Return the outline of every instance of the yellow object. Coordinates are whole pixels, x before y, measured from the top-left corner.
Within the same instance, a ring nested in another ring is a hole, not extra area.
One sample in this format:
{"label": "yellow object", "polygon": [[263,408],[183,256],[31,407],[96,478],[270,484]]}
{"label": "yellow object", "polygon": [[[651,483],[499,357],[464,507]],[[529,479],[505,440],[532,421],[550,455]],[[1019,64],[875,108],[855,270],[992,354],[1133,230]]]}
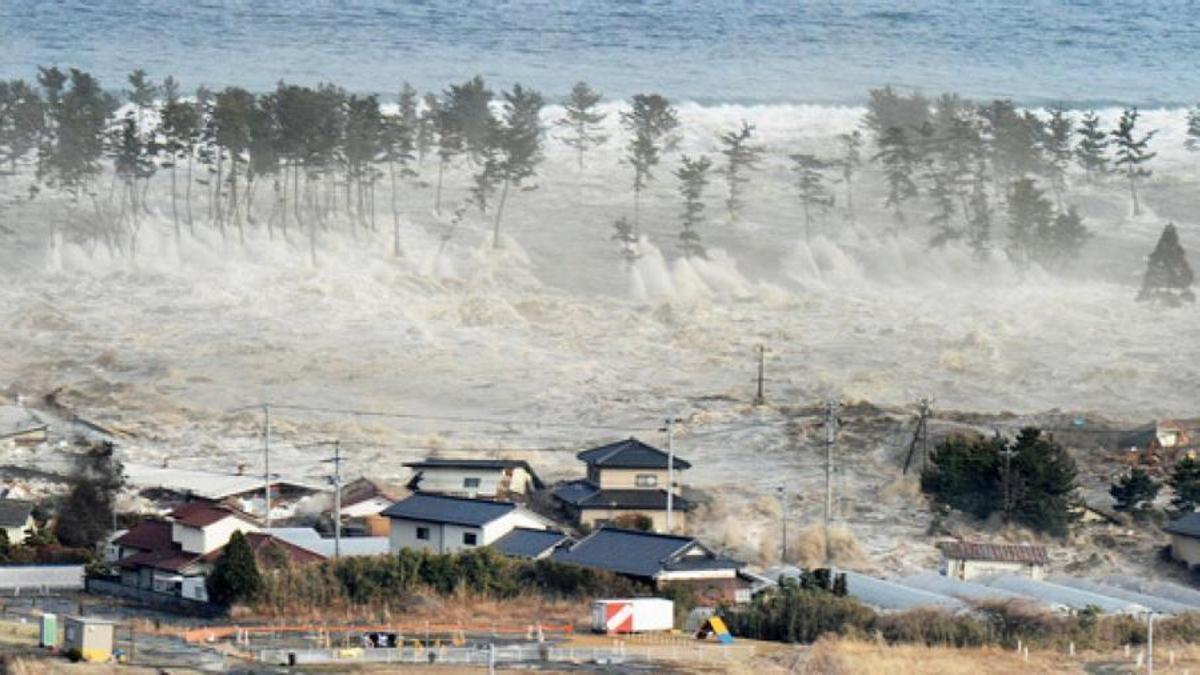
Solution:
{"label": "yellow object", "polygon": [[363,653],[363,648],[345,648],[338,651],[338,658],[347,659],[357,659],[362,657]]}
{"label": "yellow object", "polygon": [[464,646],[466,643],[465,632],[460,630],[453,634],[452,644],[457,647]]}

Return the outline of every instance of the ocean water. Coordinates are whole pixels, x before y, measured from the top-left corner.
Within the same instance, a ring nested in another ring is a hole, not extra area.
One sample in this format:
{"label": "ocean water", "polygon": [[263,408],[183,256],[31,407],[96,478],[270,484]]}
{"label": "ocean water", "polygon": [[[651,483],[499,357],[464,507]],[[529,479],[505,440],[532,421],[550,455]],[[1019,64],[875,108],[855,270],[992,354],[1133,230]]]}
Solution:
{"label": "ocean water", "polygon": [[282,79],[305,83],[330,80],[356,91],[391,93],[407,80],[425,90],[480,73],[502,85],[518,80],[548,92],[565,92],[576,79],[587,79],[614,98],[650,89],[701,103],[860,103],[868,88],[885,84],[931,92],[951,90],[973,97],[1009,97],[1030,104],[1175,106],[1200,99],[1200,4],[1191,0],[1120,2],[1089,0],[980,1],[780,0],[509,1],[283,0],[79,0],[56,2],[0,1],[0,77],[32,76],[38,64],[75,65],[97,72],[110,87],[121,87],[129,70],[142,66],[158,79],[171,73],[187,86],[237,84],[262,91]]}

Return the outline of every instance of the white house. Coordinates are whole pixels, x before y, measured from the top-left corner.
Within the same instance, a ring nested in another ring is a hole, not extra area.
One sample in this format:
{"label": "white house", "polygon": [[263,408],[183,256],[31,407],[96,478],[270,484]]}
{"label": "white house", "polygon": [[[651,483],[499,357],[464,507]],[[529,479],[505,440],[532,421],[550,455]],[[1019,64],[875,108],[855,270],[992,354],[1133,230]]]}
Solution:
{"label": "white house", "polygon": [[1001,574],[1021,574],[1040,581],[1044,576],[1048,557],[1045,546],[1021,544],[999,544],[957,541],[939,543],[942,554],[941,572],[945,576],[965,581],[980,577]]}
{"label": "white house", "polygon": [[171,539],[183,552],[204,555],[225,546],[234,532],[240,531],[244,533],[257,532],[259,528],[250,516],[235,509],[218,504],[198,501],[186,504],[178,508],[168,516],[172,526]]}
{"label": "white house", "polygon": [[12,545],[18,545],[24,543],[29,532],[35,525],[32,515],[34,503],[28,501],[8,499],[0,499],[0,527],[5,533],[8,543]]}
{"label": "white house", "polygon": [[511,502],[481,500],[417,493],[387,508],[382,514],[390,519],[389,538],[389,550],[394,554],[405,548],[447,553],[491,544],[516,528],[545,529],[550,525],[549,521]]}
{"label": "white house", "polygon": [[346,519],[376,516],[400,499],[405,491],[390,488],[374,480],[367,478],[359,478],[344,486],[342,490],[340,507],[342,517]]}
{"label": "white house", "polygon": [[408,485],[412,491],[475,498],[504,499],[525,496],[542,486],[542,482],[527,462],[522,460],[500,459],[465,459],[429,458],[422,461],[404,464],[415,473]]}

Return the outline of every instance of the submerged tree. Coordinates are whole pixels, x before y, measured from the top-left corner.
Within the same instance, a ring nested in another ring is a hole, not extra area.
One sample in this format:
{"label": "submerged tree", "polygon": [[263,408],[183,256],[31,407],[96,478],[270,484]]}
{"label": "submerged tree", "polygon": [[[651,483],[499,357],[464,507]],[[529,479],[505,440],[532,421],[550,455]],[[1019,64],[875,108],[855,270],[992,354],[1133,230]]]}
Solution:
{"label": "submerged tree", "polygon": [[1187,260],[1185,251],[1181,245],[1176,228],[1173,223],[1169,223],[1164,229],[1153,251],[1149,257],[1141,289],[1137,297],[1138,301],[1157,301],[1174,307],[1184,301],[1191,302],[1196,298],[1190,287],[1194,280],[1194,274]]}
{"label": "submerged tree", "polygon": [[638,249],[639,238],[634,226],[626,217],[622,216],[613,223],[614,232],[612,239],[618,243],[620,254],[622,258],[628,265],[632,265],[641,255]]}
{"label": "submerged tree", "polygon": [[1009,231],[1009,254],[1017,263],[1026,263],[1034,260],[1037,256],[1039,233],[1048,231],[1051,227],[1054,217],[1053,206],[1032,178],[1023,178],[1013,182],[1008,194],[1007,206]]}
{"label": "submerged tree", "polygon": [[825,172],[829,167],[829,163],[810,154],[794,154],[790,156],[796,182],[797,196],[803,208],[806,241],[810,241],[816,210],[824,210],[835,202],[825,183]]}
{"label": "submerged tree", "polygon": [[1079,164],[1085,173],[1085,179],[1090,183],[1098,176],[1107,173],[1108,161],[1107,152],[1109,144],[1108,135],[1100,126],[1099,116],[1092,110],[1083,115],[1077,131],[1079,139],[1075,147],[1075,155]]}
{"label": "submerged tree", "polygon": [[683,209],[680,216],[681,225],[680,240],[680,247],[686,257],[705,257],[706,253],[698,230],[704,219],[705,204],[703,198],[703,194],[709,182],[708,174],[712,163],[705,155],[694,159],[684,154],[681,160],[681,166],[674,172],[679,181],[679,189],[683,202]]}
{"label": "submerged tree", "polygon": [[1053,108],[1050,112],[1050,117],[1043,142],[1045,154],[1045,174],[1055,195],[1058,208],[1063,209],[1063,197],[1066,187],[1066,174],[1073,156],[1071,137],[1075,127],[1072,118],[1061,108]]}
{"label": "submerged tree", "polygon": [[502,116],[498,126],[496,135],[497,157],[495,161],[495,176],[502,186],[495,216],[493,234],[493,247],[499,248],[501,219],[511,186],[521,187],[524,182],[536,174],[537,167],[543,158],[542,146],[543,130],[540,119],[544,100],[540,92],[514,84],[511,90],[503,93],[504,105]]}
{"label": "submerged tree", "polygon": [[1115,501],[1115,509],[1122,512],[1137,513],[1146,511],[1150,509],[1160,490],[1161,486],[1143,469],[1134,467],[1110,486],[1109,492]]}
{"label": "submerged tree", "polygon": [[1124,110],[1116,128],[1111,133],[1116,150],[1115,166],[1124,170],[1128,183],[1133,204],[1133,215],[1141,214],[1137,190],[1137,179],[1149,177],[1153,173],[1142,165],[1155,157],[1156,153],[1148,151],[1150,141],[1158,131],[1151,130],[1140,136],[1136,136],[1136,125],[1140,115],[1136,108]]}
{"label": "submerged tree", "polygon": [[640,200],[642,192],[653,177],[653,169],[660,163],[662,153],[675,145],[673,134],[679,125],[677,112],[667,99],[658,94],[638,94],[632,98],[630,110],[621,113],[621,124],[632,136],[627,146],[627,160],[634,168],[633,190],[634,194],[634,214],[633,225],[635,236],[640,225]]}
{"label": "submerged tree", "polygon": [[984,259],[989,255],[993,217],[993,210],[989,202],[984,164],[981,160],[975,174],[967,208],[969,215],[967,227],[967,240],[977,258]]}
{"label": "submerged tree", "polygon": [[15,174],[19,162],[25,158],[36,148],[45,127],[45,112],[44,103],[40,94],[33,86],[23,80],[0,81],[0,166],[7,165],[9,173]]}
{"label": "submerged tree", "polygon": [[400,235],[400,219],[398,203],[398,178],[411,177],[416,175],[416,171],[411,168],[411,164],[417,157],[421,120],[418,110],[417,91],[406,82],[398,95],[398,114],[384,118],[382,133],[382,160],[387,163],[390,188],[390,206],[393,218],[393,256],[401,256]]}
{"label": "submerged tree", "polygon": [[1198,105],[1189,111],[1187,117],[1187,128],[1186,133],[1185,146],[1188,150],[1195,151],[1200,151],[1200,105]]}
{"label": "submerged tree", "polygon": [[564,106],[564,117],[554,123],[568,132],[562,137],[563,142],[576,151],[579,170],[583,169],[585,152],[606,142],[608,137],[603,134],[601,124],[608,115],[598,111],[598,106],[603,97],[585,82],[581,81],[575,84]]}
{"label": "submerged tree", "polygon": [[749,180],[745,173],[757,169],[766,148],[752,143],[755,126],[743,120],[740,129],[720,134],[719,140],[722,147],[721,152],[727,159],[723,171],[728,187],[728,195],[726,205],[730,218],[735,220],[739,217],[743,204],[741,198],[742,188]]}
{"label": "submerged tree", "polygon": [[[180,238],[180,221],[178,209],[177,168],[180,160],[186,160],[187,166],[185,180],[189,187],[192,179],[192,163],[198,125],[198,121],[195,105],[180,99],[178,83],[169,75],[164,81],[163,86],[165,100],[160,110],[158,131],[163,143],[163,149],[166,154],[165,166],[170,169],[171,179],[171,196],[172,218],[177,240]],[[187,225],[192,226],[190,204],[187,204]]]}
{"label": "submerged tree", "polygon": [[888,189],[885,206],[892,208],[897,223],[904,223],[903,204],[919,194],[914,178],[917,161],[917,156],[904,129],[899,127],[890,127],[884,131],[878,141],[879,151],[873,158],[882,164]]}
{"label": "submerged tree", "polygon": [[863,139],[860,131],[855,131],[838,135],[838,140],[843,149],[843,154],[838,163],[841,169],[842,181],[845,186],[845,198],[846,210],[849,220],[853,223],[856,218],[854,208],[854,179],[862,165],[861,149],[863,144]]}

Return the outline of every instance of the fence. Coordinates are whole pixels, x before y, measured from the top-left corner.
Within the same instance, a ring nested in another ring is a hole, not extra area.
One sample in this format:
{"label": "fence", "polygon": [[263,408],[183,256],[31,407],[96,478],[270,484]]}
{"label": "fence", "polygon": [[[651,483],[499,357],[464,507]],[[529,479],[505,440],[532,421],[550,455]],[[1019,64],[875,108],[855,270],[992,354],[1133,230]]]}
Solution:
{"label": "fence", "polygon": [[449,647],[425,648],[418,646],[389,649],[358,648],[326,649],[270,649],[257,652],[259,662],[282,665],[376,663],[470,665],[530,663],[535,662],[616,665],[628,663],[649,663],[667,661],[719,664],[729,662],[744,662],[755,654],[753,645],[731,646],[694,643],[690,645],[664,645],[597,647],[556,647],[544,644],[479,647]]}
{"label": "fence", "polygon": [[18,594],[23,591],[84,590],[84,565],[20,565],[18,566],[0,566],[0,590],[9,591]]}
{"label": "fence", "polygon": [[138,588],[113,581],[96,578],[88,578],[86,582],[86,590],[91,593],[110,595],[129,599],[153,609],[203,618],[215,618],[225,615],[228,609],[223,606],[199,601],[150,590]]}

